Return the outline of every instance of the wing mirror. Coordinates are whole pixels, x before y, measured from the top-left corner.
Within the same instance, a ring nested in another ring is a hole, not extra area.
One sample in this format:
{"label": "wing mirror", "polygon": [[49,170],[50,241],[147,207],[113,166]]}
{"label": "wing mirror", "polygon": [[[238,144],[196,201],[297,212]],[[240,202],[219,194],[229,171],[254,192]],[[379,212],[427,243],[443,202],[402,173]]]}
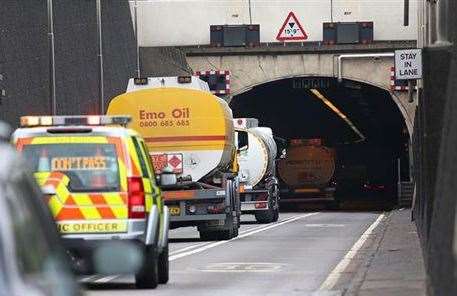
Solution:
{"label": "wing mirror", "polygon": [[164,186],[169,185],[175,185],[177,182],[177,177],[176,175],[171,168],[167,166],[167,167],[164,168],[161,175],[160,176],[160,185]]}

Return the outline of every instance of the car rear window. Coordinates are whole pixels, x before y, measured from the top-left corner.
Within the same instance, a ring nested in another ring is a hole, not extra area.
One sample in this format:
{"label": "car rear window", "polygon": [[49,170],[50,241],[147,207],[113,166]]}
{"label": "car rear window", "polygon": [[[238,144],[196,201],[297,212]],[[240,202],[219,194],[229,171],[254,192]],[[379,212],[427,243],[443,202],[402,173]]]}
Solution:
{"label": "car rear window", "polygon": [[60,172],[68,176],[70,180],[68,188],[71,192],[98,192],[119,191],[119,169],[115,144],[83,143],[73,143],[71,144],[40,144],[24,145],[23,152],[25,157],[35,172]]}

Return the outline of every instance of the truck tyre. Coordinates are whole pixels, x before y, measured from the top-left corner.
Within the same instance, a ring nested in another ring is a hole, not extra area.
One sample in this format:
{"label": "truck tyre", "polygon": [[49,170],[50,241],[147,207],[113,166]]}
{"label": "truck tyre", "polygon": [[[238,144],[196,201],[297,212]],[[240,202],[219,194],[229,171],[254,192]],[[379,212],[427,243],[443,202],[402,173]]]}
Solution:
{"label": "truck tyre", "polygon": [[241,225],[241,205],[239,202],[236,209],[236,215],[235,219],[236,223],[233,223],[233,236],[231,237],[237,237],[239,233],[239,229]]}
{"label": "truck tyre", "polygon": [[276,209],[275,209],[274,213],[273,222],[277,222],[279,219],[279,208],[278,208]]}
{"label": "truck tyre", "polygon": [[218,231],[217,234],[218,240],[228,240],[234,237],[234,229],[232,226],[232,228],[224,230]]}
{"label": "truck tyre", "polygon": [[239,233],[239,228],[238,224],[236,225],[234,225],[233,229],[232,238],[237,237]]}
{"label": "truck tyre", "polygon": [[[277,222],[279,219],[279,197],[276,193],[275,198],[275,206],[274,217],[273,222]],[[277,192],[280,190],[275,191]]]}
{"label": "truck tyre", "polygon": [[238,236],[238,228],[237,217],[235,217],[231,216],[227,218],[225,227],[224,229],[217,232],[218,233],[217,235],[219,240],[228,240],[234,237]]}
{"label": "truck tyre", "polygon": [[136,285],[138,288],[145,289],[155,289],[157,286],[159,281],[158,260],[158,253],[156,248],[151,246],[146,246],[145,248],[143,262],[142,266],[138,273],[135,275]]}
{"label": "truck tyre", "polygon": [[169,280],[169,250],[168,243],[167,245],[162,251],[159,256],[158,261],[158,280],[159,284],[166,284]]}
{"label": "truck tyre", "polygon": [[275,215],[275,209],[273,208],[273,204],[270,198],[269,205],[269,209],[267,210],[263,210],[255,211],[255,213],[254,214],[257,221],[257,222],[267,224],[265,223],[270,223],[274,221]]}
{"label": "truck tyre", "polygon": [[265,224],[273,222],[275,217],[275,213],[273,209],[267,209],[269,210],[256,211],[255,213],[255,217],[257,221],[257,222]]}
{"label": "truck tyre", "polygon": [[211,241],[218,240],[218,232],[216,231],[210,231],[200,230],[199,233],[200,239],[203,241]]}

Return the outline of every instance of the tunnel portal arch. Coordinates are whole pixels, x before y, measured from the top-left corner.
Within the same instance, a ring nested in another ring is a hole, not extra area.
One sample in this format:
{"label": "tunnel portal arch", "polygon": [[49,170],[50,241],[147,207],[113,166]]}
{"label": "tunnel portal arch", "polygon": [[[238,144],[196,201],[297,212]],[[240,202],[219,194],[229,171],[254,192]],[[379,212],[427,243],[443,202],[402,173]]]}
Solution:
{"label": "tunnel portal arch", "polygon": [[[389,93],[390,97],[393,101],[397,107],[402,116],[408,131],[409,136],[412,137],[414,118],[411,118],[411,116],[407,106],[405,105],[403,96],[399,96],[393,92],[390,88],[380,84],[365,80],[361,79],[355,79],[352,77],[347,77],[343,76],[343,81],[350,81],[355,83],[359,83],[369,85],[380,89]],[[310,74],[306,75],[287,75],[270,78],[261,82],[257,82],[250,85],[246,85],[241,88],[233,89],[231,95],[227,97],[226,101],[230,104],[232,102],[233,98],[238,96],[251,90],[256,87],[266,84],[278,81],[297,78],[323,78],[334,79],[334,76],[324,76],[317,74]]]}
{"label": "tunnel portal arch", "polygon": [[[290,75],[262,83],[250,85],[233,92],[229,102],[235,117],[253,117],[258,119],[261,126],[270,127],[275,135],[292,144],[294,139],[322,139],[322,143],[338,150],[340,177],[346,172],[354,172],[360,168],[366,171],[366,176],[373,182],[380,179],[387,183],[390,188],[394,188],[399,178],[403,181],[410,180],[411,165],[410,144],[410,135],[408,129],[407,112],[403,110],[401,101],[387,88],[365,81],[346,79],[339,83],[335,77],[314,75],[310,76]],[[325,79],[332,81],[326,85],[318,88],[308,83],[304,89],[299,83],[301,78]],[[400,175],[396,172],[398,159],[401,163]],[[363,135],[360,142],[357,137],[357,130]],[[351,168],[346,171],[345,166]],[[349,121],[344,120],[349,117]]]}
{"label": "tunnel portal arch", "polygon": [[405,121],[410,137],[412,133],[414,121],[416,102],[410,103],[406,92],[395,92],[391,90],[391,71],[394,61],[392,57],[384,57],[353,59],[346,59],[339,65],[337,61],[338,55],[333,53],[311,53],[281,54],[267,53],[259,55],[251,53],[243,55],[195,55],[186,57],[188,64],[194,71],[205,70],[230,70],[231,95],[226,99],[230,101],[233,97],[244,93],[257,86],[271,82],[298,77],[337,77],[339,69],[343,79],[371,85],[387,91],[397,106]]}

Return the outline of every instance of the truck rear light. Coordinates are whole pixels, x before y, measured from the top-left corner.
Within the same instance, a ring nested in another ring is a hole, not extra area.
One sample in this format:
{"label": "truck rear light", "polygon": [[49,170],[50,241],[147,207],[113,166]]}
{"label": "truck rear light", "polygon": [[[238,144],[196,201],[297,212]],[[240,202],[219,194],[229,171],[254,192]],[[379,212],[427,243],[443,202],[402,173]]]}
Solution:
{"label": "truck rear light", "polygon": [[196,206],[195,205],[191,205],[188,207],[188,211],[192,214],[194,214],[197,210]]}
{"label": "truck rear light", "polygon": [[208,213],[212,214],[216,214],[223,213],[225,209],[225,204],[223,203],[219,203],[217,204],[212,204],[208,205],[207,209]]}
{"label": "truck rear light", "polygon": [[145,195],[142,178],[140,177],[129,177],[128,180],[128,218],[144,219],[146,217],[145,208]]}
{"label": "truck rear light", "polygon": [[262,193],[258,195],[257,194],[256,201],[255,206],[256,209],[262,209],[267,208],[268,193]]}
{"label": "truck rear light", "polygon": [[258,202],[256,203],[255,204],[255,208],[258,209],[262,209],[267,208],[267,202]]}

